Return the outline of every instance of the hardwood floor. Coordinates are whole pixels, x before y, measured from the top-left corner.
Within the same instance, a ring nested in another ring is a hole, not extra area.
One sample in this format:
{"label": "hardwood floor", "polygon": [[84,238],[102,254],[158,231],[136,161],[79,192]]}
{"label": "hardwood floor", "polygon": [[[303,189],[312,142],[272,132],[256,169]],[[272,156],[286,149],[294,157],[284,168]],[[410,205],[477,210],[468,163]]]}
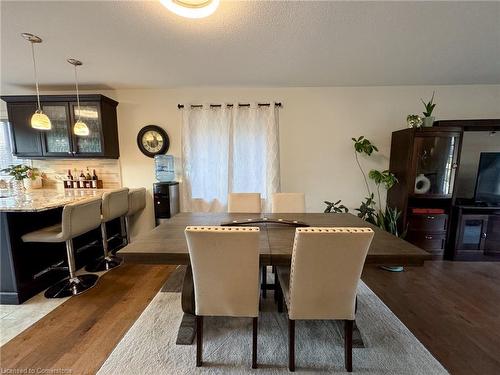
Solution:
{"label": "hardwood floor", "polygon": [[[500,373],[500,263],[427,262],[424,267],[407,267],[405,273],[391,273],[371,267],[365,269],[362,278],[441,363],[453,374],[476,374],[487,375]],[[32,368],[70,368],[73,374],[94,374],[130,327],[159,290],[175,267],[171,266],[125,265],[104,275],[97,286],[86,294],[71,299],[58,307],[34,325],[1,347],[0,367],[21,369]]]}
{"label": "hardwood floor", "polygon": [[0,368],[5,369],[71,369],[71,374],[95,374],[114,348],[159,290],[176,266],[124,265],[105,274],[94,288],[79,296],[71,298],[32,326],[1,347]]}
{"label": "hardwood floor", "polygon": [[392,273],[371,267],[365,269],[362,279],[384,302],[427,348],[452,374],[463,375],[479,374],[484,375],[500,374],[500,262],[447,262],[435,261],[427,263],[422,267],[406,267],[404,273]]}

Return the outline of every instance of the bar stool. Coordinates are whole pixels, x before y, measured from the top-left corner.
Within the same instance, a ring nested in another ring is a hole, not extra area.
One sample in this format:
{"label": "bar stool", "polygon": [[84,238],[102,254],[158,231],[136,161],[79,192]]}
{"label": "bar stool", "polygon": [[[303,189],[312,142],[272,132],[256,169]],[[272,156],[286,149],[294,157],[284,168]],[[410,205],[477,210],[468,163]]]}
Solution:
{"label": "bar stool", "polygon": [[43,228],[26,234],[21,237],[24,242],[58,243],[65,242],[66,246],[69,274],[69,278],[65,278],[46,290],[45,297],[50,298],[61,298],[81,294],[95,285],[99,277],[93,274],[75,275],[76,270],[73,243],[73,238],[88,232],[99,227],[101,223],[101,198],[93,198],[64,206],[62,214],[62,223]]}
{"label": "bar stool", "polygon": [[112,254],[109,250],[109,240],[107,234],[106,223],[117,218],[120,218],[121,235],[123,236],[124,226],[124,218],[128,211],[128,188],[124,188],[104,193],[102,197],[101,220],[101,229],[104,253],[104,257],[100,259],[94,264],[88,265],[85,269],[90,272],[96,272],[108,270],[117,267],[122,263],[122,259]]}
{"label": "bar stool", "polygon": [[127,244],[131,242],[130,237],[130,218],[140,211],[144,209],[146,205],[146,188],[138,188],[129,190],[128,197],[128,211],[125,217],[125,224],[126,240]]}

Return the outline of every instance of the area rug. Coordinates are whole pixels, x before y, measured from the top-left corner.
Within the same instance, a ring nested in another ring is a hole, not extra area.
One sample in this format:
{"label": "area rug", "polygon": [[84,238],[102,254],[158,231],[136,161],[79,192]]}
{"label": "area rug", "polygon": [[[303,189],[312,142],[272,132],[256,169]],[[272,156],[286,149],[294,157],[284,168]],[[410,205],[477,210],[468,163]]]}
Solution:
{"label": "area rug", "polygon": [[[259,319],[258,358],[259,369],[255,370],[250,369],[251,351],[251,320],[239,318],[204,318],[204,367],[195,368],[195,345],[179,346],[175,344],[177,331],[182,315],[179,292],[159,292],[114,350],[99,370],[98,375],[195,374],[287,374],[287,322],[285,314],[278,314],[270,292],[263,305]],[[443,367],[402,323],[364,283],[360,282],[358,289],[358,302],[357,323],[365,344],[365,348],[354,348],[353,353],[353,372],[360,374],[448,374]],[[327,321],[298,321],[296,325],[296,373],[345,373],[343,341],[334,322]]]}

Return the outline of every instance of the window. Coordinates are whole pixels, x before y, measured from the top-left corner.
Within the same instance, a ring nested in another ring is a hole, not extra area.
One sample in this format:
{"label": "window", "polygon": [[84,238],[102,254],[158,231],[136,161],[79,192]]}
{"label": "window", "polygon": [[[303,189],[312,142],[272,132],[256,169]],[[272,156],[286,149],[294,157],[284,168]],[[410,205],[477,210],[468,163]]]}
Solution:
{"label": "window", "polygon": [[[16,157],[12,155],[8,122],[5,120],[0,120],[0,170],[4,169],[13,164],[23,164],[27,163],[27,161]],[[0,172],[0,179],[6,180],[11,177],[2,172]]]}
{"label": "window", "polygon": [[248,107],[240,107],[236,104],[231,107],[223,105],[219,107],[185,108],[183,112],[182,146],[183,162],[183,211],[226,211],[228,192],[258,192],[262,196],[265,210],[269,209],[270,194],[279,190],[278,112],[274,106],[259,106],[255,104]]}

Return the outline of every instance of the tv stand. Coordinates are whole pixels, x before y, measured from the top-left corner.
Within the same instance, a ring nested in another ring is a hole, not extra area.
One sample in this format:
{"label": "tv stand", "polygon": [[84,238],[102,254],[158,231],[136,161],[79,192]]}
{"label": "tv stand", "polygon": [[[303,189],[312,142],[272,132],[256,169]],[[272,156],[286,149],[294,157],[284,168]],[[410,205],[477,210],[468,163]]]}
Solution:
{"label": "tv stand", "polygon": [[445,254],[445,258],[455,260],[479,260],[483,261],[487,260],[500,261],[500,207],[481,204],[472,200],[458,200],[452,209],[452,215],[448,245]]}

